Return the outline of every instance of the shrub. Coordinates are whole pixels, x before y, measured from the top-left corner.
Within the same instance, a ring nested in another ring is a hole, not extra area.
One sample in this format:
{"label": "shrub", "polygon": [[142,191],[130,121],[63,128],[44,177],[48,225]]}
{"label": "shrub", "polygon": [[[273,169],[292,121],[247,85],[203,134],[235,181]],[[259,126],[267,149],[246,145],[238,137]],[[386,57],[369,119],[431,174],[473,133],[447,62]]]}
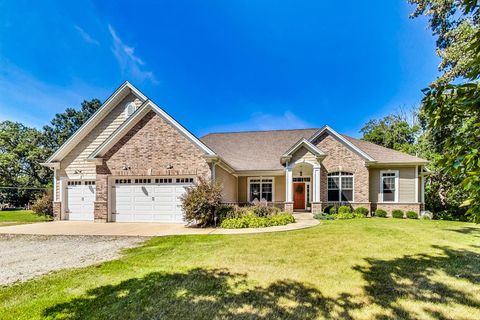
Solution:
{"label": "shrub", "polygon": [[52,192],[47,192],[42,196],[35,200],[31,207],[34,213],[44,215],[48,215],[53,216],[53,199]]}
{"label": "shrub", "polygon": [[337,212],[336,208],[332,206],[329,210],[330,211],[328,211],[330,215],[336,214]]}
{"label": "shrub", "polygon": [[318,220],[334,220],[334,216],[330,214],[324,213],[318,213],[314,215],[314,218]]}
{"label": "shrub", "polygon": [[296,222],[292,214],[286,213],[280,213],[269,217],[258,217],[252,214],[249,214],[242,217],[234,218],[228,218],[222,221],[221,226],[223,228],[233,229],[242,228],[259,228],[264,227],[285,225],[289,223]]}
{"label": "shrub", "polygon": [[347,205],[343,205],[339,207],[337,211],[340,214],[349,214],[353,211],[351,211],[351,207]]}
{"label": "shrub", "polygon": [[218,208],[220,207],[222,195],[222,185],[216,182],[212,182],[200,177],[198,183],[195,185],[186,189],[186,193],[181,197],[182,207],[184,213],[184,217],[187,223],[193,223],[200,227],[214,226],[215,222],[215,218]]}
{"label": "shrub", "polygon": [[404,218],[404,214],[403,210],[398,209],[394,209],[392,212],[392,217],[394,218],[398,218],[402,219]]}
{"label": "shrub", "polygon": [[418,219],[418,214],[416,212],[412,211],[407,211],[406,213],[406,217],[409,219]]}
{"label": "shrub", "polygon": [[357,207],[354,211],[355,214],[360,214],[364,216],[364,217],[368,215],[369,211],[367,208],[363,207]]}
{"label": "shrub", "polygon": [[364,218],[367,216],[362,213],[353,213],[353,218],[356,219],[360,218]]}
{"label": "shrub", "polygon": [[265,205],[261,204],[258,204],[251,207],[254,214],[259,217],[266,217],[275,215],[279,213],[280,211],[280,209],[276,207],[269,207]]}
{"label": "shrub", "polygon": [[375,216],[377,217],[381,217],[383,218],[387,217],[387,212],[385,210],[381,209],[377,209],[375,212]]}
{"label": "shrub", "polygon": [[338,213],[334,215],[334,217],[336,220],[353,219],[354,217],[352,213]]}
{"label": "shrub", "polygon": [[222,204],[218,206],[215,211],[215,214],[217,218],[217,224],[219,224],[223,219],[231,217],[235,217],[237,209],[236,206],[229,204]]}

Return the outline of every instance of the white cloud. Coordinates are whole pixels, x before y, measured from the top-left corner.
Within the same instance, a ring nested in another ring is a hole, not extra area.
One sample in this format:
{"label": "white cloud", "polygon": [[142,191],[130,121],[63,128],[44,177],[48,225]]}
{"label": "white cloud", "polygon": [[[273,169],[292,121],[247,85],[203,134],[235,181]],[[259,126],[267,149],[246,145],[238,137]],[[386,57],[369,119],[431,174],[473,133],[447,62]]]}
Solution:
{"label": "white cloud", "polygon": [[88,34],[87,32],[77,25],[74,25],[75,28],[86,43],[92,44],[99,45],[99,42]]}
{"label": "white cloud", "polygon": [[204,134],[212,132],[249,131],[262,130],[272,130],[293,129],[312,128],[316,126],[300,118],[290,111],[286,111],[279,114],[271,114],[260,112],[253,113],[248,120],[244,121],[211,127]]}
{"label": "white cloud", "polygon": [[158,83],[153,72],[144,69],[145,63],[142,59],[135,55],[135,48],[130,46],[126,45],[118,35],[112,26],[108,25],[109,31],[112,37],[113,43],[112,51],[118,62],[122,72],[129,77],[132,77],[137,80],[143,81],[147,80],[152,82],[154,84],[158,84]]}

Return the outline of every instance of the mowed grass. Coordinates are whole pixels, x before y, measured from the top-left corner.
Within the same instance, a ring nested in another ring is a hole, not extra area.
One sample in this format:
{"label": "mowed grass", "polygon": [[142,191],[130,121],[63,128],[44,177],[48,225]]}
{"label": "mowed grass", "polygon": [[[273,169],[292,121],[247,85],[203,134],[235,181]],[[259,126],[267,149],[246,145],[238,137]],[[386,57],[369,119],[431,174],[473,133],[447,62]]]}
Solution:
{"label": "mowed grass", "polygon": [[0,211],[0,227],[3,226],[19,224],[38,222],[50,221],[52,217],[42,215],[38,215],[29,210],[7,210],[5,211]]}
{"label": "mowed grass", "polygon": [[254,235],[178,236],[153,238],[140,247],[128,250],[121,259],[81,269],[62,271],[27,282],[0,289],[0,319],[36,319],[40,318],[83,319],[293,319],[337,318],[370,319],[480,319],[480,226],[468,223],[373,218],[357,220],[327,221],[316,227],[297,231]]}

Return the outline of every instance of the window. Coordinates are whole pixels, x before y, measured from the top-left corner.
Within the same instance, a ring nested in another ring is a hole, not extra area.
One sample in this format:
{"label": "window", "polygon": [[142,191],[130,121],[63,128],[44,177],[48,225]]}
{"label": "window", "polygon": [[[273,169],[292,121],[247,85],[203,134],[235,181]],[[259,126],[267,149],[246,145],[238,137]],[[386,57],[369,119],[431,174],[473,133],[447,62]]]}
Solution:
{"label": "window", "polygon": [[155,179],[155,183],[160,184],[168,184],[172,183],[172,178],[157,178],[159,179]]}
{"label": "window", "polygon": [[398,202],[398,171],[381,171],[380,176],[380,188],[382,196],[382,202]]}
{"label": "window", "polygon": [[249,178],[248,191],[248,198],[249,202],[259,201],[263,201],[272,202],[273,200],[273,178]]}
{"label": "window", "polygon": [[193,183],[194,181],[194,179],[192,178],[176,178],[176,183]]}
{"label": "window", "polygon": [[293,182],[309,182],[311,181],[310,177],[293,177],[292,180],[293,178]]}
{"label": "window", "polygon": [[353,174],[348,172],[334,172],[328,174],[327,186],[328,192],[328,201],[336,202],[345,201],[353,201],[353,188],[354,190]]}
{"label": "window", "polygon": [[118,184],[129,184],[131,183],[131,179],[115,179],[115,183]]}

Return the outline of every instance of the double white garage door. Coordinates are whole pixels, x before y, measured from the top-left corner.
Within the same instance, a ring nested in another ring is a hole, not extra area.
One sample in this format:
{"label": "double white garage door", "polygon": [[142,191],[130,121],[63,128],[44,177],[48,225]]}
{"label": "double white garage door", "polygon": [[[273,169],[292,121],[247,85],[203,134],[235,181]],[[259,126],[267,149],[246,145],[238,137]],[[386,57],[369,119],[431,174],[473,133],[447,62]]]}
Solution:
{"label": "double white garage door", "polygon": [[[110,193],[111,201],[112,221],[121,222],[150,222],[173,223],[181,223],[183,220],[183,215],[181,207],[180,197],[185,193],[186,187],[193,183],[193,178],[143,178],[133,179],[129,178],[127,179],[115,179]],[[90,190],[84,185],[80,185],[70,194],[71,189],[68,190],[68,203],[80,203],[80,205],[73,206],[69,205],[69,220],[93,220],[93,202],[95,198],[94,192],[89,205],[86,204],[88,197],[83,196]]]}

